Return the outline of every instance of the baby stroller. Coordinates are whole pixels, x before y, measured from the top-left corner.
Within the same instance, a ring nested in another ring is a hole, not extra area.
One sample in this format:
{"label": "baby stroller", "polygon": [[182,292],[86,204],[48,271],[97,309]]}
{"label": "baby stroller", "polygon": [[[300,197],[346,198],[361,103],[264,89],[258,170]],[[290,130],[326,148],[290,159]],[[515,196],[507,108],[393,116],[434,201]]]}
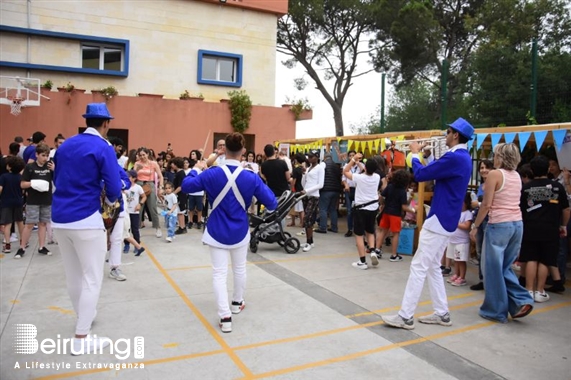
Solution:
{"label": "baby stroller", "polygon": [[250,225],[255,228],[251,231],[250,250],[253,254],[257,252],[259,242],[263,242],[271,244],[276,243],[285,249],[286,253],[291,254],[297,253],[300,247],[300,241],[296,238],[291,236],[290,232],[284,232],[282,225],[282,221],[289,212],[292,207],[305,196],[298,193],[293,193],[290,191],[285,191],[278,199],[278,204],[276,210],[268,213],[265,210],[261,216],[250,214]]}

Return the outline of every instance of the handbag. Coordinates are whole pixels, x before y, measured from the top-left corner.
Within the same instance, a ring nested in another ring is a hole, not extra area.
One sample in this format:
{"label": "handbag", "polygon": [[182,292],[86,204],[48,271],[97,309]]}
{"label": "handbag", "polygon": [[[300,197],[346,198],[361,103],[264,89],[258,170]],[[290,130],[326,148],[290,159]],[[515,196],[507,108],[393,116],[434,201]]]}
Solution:
{"label": "handbag", "polygon": [[147,197],[151,194],[152,190],[151,184],[147,183],[144,183],[142,187],[143,190],[146,197]]}

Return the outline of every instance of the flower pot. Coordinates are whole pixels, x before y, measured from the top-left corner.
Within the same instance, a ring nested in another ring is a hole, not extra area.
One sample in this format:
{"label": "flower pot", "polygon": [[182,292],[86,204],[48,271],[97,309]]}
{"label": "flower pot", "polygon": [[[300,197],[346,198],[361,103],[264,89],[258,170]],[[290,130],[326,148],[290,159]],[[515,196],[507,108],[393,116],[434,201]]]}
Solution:
{"label": "flower pot", "polygon": [[229,103],[230,101],[230,99],[220,99],[220,103]]}
{"label": "flower pot", "polygon": [[77,89],[77,88],[72,91],[80,93],[84,93],[87,91],[84,89]]}
{"label": "flower pot", "polygon": [[47,94],[51,92],[51,89],[50,88],[42,87],[40,89],[40,93],[43,94]]}
{"label": "flower pot", "polygon": [[178,99],[182,100],[189,101],[204,101],[204,98],[198,97],[181,97]]}
{"label": "flower pot", "polygon": [[304,120],[311,120],[313,117],[313,110],[306,110],[302,111],[297,120],[299,121]]}
{"label": "flower pot", "polygon": [[144,97],[159,98],[163,98],[164,95],[158,94],[139,93],[138,94],[139,97]]}

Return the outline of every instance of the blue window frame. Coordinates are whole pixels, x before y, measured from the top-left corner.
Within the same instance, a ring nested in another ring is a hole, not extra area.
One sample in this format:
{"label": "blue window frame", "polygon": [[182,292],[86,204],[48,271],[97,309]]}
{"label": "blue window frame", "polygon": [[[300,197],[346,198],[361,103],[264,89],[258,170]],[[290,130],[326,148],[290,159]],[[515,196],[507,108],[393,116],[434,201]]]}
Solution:
{"label": "blue window frame", "polygon": [[200,84],[234,87],[242,87],[242,81],[243,55],[204,50],[198,50],[198,59],[197,82]]}
{"label": "blue window frame", "polygon": [[[59,66],[6,61],[0,60],[0,67],[6,67],[21,68],[33,70],[41,70],[112,76],[128,77],[129,71],[129,53],[130,45],[129,40],[64,33],[41,30],[0,25],[0,32],[6,32],[31,36],[40,36],[63,39],[67,40],[78,41],[78,46],[81,50],[82,58],[81,67]],[[98,49],[98,54],[96,57],[96,49]]]}

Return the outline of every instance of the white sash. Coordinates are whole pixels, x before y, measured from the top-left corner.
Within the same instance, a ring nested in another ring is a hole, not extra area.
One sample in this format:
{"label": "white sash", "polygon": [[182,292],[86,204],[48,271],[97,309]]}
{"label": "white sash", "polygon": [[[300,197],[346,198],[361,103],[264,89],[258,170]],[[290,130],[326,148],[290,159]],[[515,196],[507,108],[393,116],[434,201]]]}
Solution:
{"label": "white sash", "polygon": [[246,206],[243,198],[236,184],[236,179],[243,169],[238,165],[232,174],[226,165],[221,165],[223,166],[219,166],[224,172],[228,180],[225,186],[219,194],[214,201],[212,205],[212,212],[225,197],[231,188],[236,198],[244,210],[246,210]]}

